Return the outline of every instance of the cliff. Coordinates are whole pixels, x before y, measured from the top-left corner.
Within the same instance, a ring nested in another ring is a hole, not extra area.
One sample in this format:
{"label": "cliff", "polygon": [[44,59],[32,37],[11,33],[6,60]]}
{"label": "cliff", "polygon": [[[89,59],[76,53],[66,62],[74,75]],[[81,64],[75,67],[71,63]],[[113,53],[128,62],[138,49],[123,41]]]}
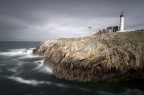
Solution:
{"label": "cliff", "polygon": [[52,68],[54,75],[62,79],[75,80],[81,81],[108,80],[112,81],[115,80],[125,80],[140,79],[144,79],[144,31],[139,31],[141,32],[124,32],[122,33],[118,32],[91,36],[79,38],[72,38],[66,39],[52,40],[43,42],[37,47],[33,50],[33,54],[45,56],[44,64],[47,65]]}

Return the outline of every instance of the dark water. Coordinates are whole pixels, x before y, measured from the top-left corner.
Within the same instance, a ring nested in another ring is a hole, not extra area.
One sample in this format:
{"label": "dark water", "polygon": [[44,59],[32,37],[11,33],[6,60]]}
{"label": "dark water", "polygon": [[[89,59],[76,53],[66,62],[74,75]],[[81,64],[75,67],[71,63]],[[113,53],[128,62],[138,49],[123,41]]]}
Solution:
{"label": "dark water", "polygon": [[61,80],[53,76],[51,69],[42,65],[43,58],[41,57],[31,55],[32,48],[36,47],[39,43],[40,42],[0,42],[0,95],[144,95],[144,82],[142,81],[138,81],[118,82],[90,82],[84,83]]}

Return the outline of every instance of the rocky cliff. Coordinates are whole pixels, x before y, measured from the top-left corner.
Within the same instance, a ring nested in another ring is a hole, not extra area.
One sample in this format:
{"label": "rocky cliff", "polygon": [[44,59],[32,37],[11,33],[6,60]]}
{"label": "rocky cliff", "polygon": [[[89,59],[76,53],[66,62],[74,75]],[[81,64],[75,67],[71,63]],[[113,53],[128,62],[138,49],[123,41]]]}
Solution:
{"label": "rocky cliff", "polygon": [[74,80],[83,81],[105,80],[123,80],[140,79],[144,79],[144,31],[139,31],[141,32],[129,32],[119,33],[121,32],[105,34],[89,36],[88,37],[76,38],[63,39],[46,41],[41,43],[40,45],[33,50],[33,54],[45,56],[45,59],[44,64],[47,65],[52,68],[54,75],[62,79]]}

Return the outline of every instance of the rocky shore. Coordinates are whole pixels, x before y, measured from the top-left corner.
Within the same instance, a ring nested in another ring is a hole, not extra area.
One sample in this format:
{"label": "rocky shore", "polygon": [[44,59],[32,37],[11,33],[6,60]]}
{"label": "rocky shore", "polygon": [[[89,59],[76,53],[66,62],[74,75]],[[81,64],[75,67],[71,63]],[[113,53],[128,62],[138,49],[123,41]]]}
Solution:
{"label": "rocky shore", "polygon": [[51,40],[39,43],[41,44],[33,50],[33,54],[38,55],[45,56],[44,64],[52,68],[53,72],[58,78],[70,80],[87,81],[97,81],[102,80],[113,81],[118,80],[122,81],[125,80],[140,79],[144,79],[144,31],[139,31],[141,32],[127,32],[119,33],[121,32],[112,33],[97,35],[90,36],[78,38],[71,38],[55,40]]}

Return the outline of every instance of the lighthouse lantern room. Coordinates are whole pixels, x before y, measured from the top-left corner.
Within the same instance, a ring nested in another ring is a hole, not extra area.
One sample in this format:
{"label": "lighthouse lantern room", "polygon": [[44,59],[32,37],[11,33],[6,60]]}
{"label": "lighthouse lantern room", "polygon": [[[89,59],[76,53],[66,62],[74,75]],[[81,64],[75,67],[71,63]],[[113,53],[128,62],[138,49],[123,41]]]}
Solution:
{"label": "lighthouse lantern room", "polygon": [[124,12],[122,11],[120,15],[120,32],[123,32],[124,30]]}

